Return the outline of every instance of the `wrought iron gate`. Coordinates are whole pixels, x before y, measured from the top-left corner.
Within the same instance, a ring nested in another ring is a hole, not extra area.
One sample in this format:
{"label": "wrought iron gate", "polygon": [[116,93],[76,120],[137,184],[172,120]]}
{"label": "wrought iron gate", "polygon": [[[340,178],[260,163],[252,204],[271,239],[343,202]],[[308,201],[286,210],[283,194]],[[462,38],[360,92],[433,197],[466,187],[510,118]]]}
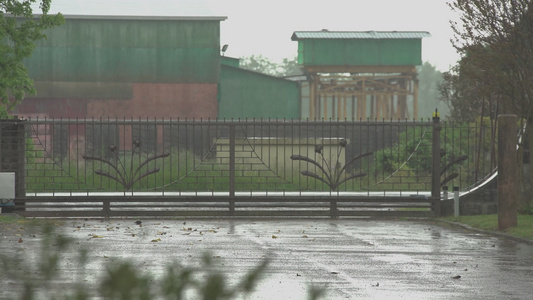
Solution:
{"label": "wrought iron gate", "polygon": [[[438,214],[440,182],[446,177],[464,189],[474,185],[472,165],[476,174],[487,174],[495,167],[486,159],[478,160],[470,154],[481,152],[478,144],[469,142],[480,129],[476,127],[443,126],[437,119],[433,122],[379,121],[359,122],[316,122],[288,120],[257,120],[235,121],[172,120],[50,119],[16,121],[23,129],[23,134],[16,135],[19,162],[17,169],[19,179],[15,204],[20,214],[28,216],[66,216],[79,217],[102,216],[112,217],[137,216],[321,216],[327,217],[384,215],[427,216]],[[0,152],[3,161],[15,152],[6,152],[3,146]],[[440,144],[435,147],[434,132]],[[2,146],[7,141],[2,135]]]}

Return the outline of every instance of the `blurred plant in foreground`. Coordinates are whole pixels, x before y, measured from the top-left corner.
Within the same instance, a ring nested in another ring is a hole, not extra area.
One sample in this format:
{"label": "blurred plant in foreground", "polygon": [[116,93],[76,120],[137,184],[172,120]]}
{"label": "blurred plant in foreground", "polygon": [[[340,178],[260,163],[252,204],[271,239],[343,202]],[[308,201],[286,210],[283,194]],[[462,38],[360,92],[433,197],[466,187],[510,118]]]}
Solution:
{"label": "blurred plant in foreground", "polygon": [[[207,253],[202,254],[202,268],[183,267],[177,263],[170,264],[163,275],[157,279],[151,274],[145,273],[136,268],[132,262],[126,261],[118,261],[108,264],[105,272],[96,285],[92,286],[86,282],[86,275],[88,259],[88,250],[83,250],[78,253],[77,265],[73,266],[64,260],[69,248],[73,244],[74,240],[55,233],[51,224],[45,224],[43,232],[40,256],[33,257],[25,252],[18,250],[16,259],[5,254],[0,254],[0,279],[3,283],[11,286],[9,290],[18,291],[11,295],[2,294],[2,298],[31,300],[32,299],[71,299],[82,300],[98,298],[129,300],[168,299],[203,299],[208,300],[245,298],[254,292],[255,288],[265,274],[269,261],[268,257],[238,280],[236,284],[228,284],[228,277],[216,270],[211,255]],[[308,299],[319,299],[323,293],[322,289],[313,287],[309,290]],[[64,268],[73,268],[77,274],[71,278],[67,278],[61,273]]]}

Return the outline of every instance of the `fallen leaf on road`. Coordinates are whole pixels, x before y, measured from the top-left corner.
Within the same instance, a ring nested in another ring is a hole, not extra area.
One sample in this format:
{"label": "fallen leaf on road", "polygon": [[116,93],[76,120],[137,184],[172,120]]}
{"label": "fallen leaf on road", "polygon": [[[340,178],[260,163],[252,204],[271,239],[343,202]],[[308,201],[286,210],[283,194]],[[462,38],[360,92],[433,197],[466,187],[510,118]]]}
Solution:
{"label": "fallen leaf on road", "polygon": [[452,279],[459,279],[462,277],[459,275],[455,275],[457,276],[453,276]]}
{"label": "fallen leaf on road", "polygon": [[277,239],[278,237],[274,235],[272,235],[272,239]]}
{"label": "fallen leaf on road", "polygon": [[23,242],[22,238],[19,238],[18,243],[22,243]]}
{"label": "fallen leaf on road", "polygon": [[151,240],[151,242],[159,242],[162,240],[159,238],[157,239]]}

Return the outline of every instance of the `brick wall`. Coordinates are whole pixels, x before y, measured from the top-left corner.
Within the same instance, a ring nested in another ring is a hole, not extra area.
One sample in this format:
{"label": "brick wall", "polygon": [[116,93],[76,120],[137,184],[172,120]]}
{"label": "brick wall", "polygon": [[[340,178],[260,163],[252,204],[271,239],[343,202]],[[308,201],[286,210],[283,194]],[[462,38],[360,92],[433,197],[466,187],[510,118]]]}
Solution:
{"label": "brick wall", "polygon": [[217,84],[200,84],[196,83],[184,84],[138,83],[133,83],[131,87],[131,98],[123,99],[89,99],[67,97],[63,98],[43,98],[35,97],[26,99],[17,107],[16,114],[27,117],[68,118],[101,118],[155,118],[191,118],[217,119]]}
{"label": "brick wall", "polygon": [[144,83],[135,83],[132,87],[133,91],[132,95],[132,99],[124,100],[89,100],[87,104],[87,116],[99,116],[116,118],[144,118],[148,117],[167,118],[206,118],[216,119],[217,113],[217,84],[178,84]]}

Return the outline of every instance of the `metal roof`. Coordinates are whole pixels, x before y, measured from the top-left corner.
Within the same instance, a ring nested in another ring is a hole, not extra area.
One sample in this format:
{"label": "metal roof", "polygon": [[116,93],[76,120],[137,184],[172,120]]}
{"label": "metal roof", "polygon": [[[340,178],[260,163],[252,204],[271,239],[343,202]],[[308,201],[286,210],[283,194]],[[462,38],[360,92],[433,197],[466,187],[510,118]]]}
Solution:
{"label": "metal roof", "polygon": [[[53,0],[48,14],[62,13],[66,18],[77,19],[83,18],[90,19],[146,19],[187,20],[217,20],[221,21],[227,19],[227,17],[221,16],[215,16],[207,4],[205,0],[152,0],[148,1],[144,0]],[[37,3],[31,5],[37,15],[40,11],[39,4]]]}
{"label": "metal roof", "polygon": [[162,16],[140,15],[62,15],[66,19],[77,19],[100,20],[162,20],[185,21],[189,20],[192,21],[223,21],[228,18],[224,16]]}
{"label": "metal roof", "polygon": [[431,36],[430,35],[429,32],[421,31],[333,31],[323,30],[321,31],[295,31],[291,38],[292,40],[309,39],[417,39]]}

